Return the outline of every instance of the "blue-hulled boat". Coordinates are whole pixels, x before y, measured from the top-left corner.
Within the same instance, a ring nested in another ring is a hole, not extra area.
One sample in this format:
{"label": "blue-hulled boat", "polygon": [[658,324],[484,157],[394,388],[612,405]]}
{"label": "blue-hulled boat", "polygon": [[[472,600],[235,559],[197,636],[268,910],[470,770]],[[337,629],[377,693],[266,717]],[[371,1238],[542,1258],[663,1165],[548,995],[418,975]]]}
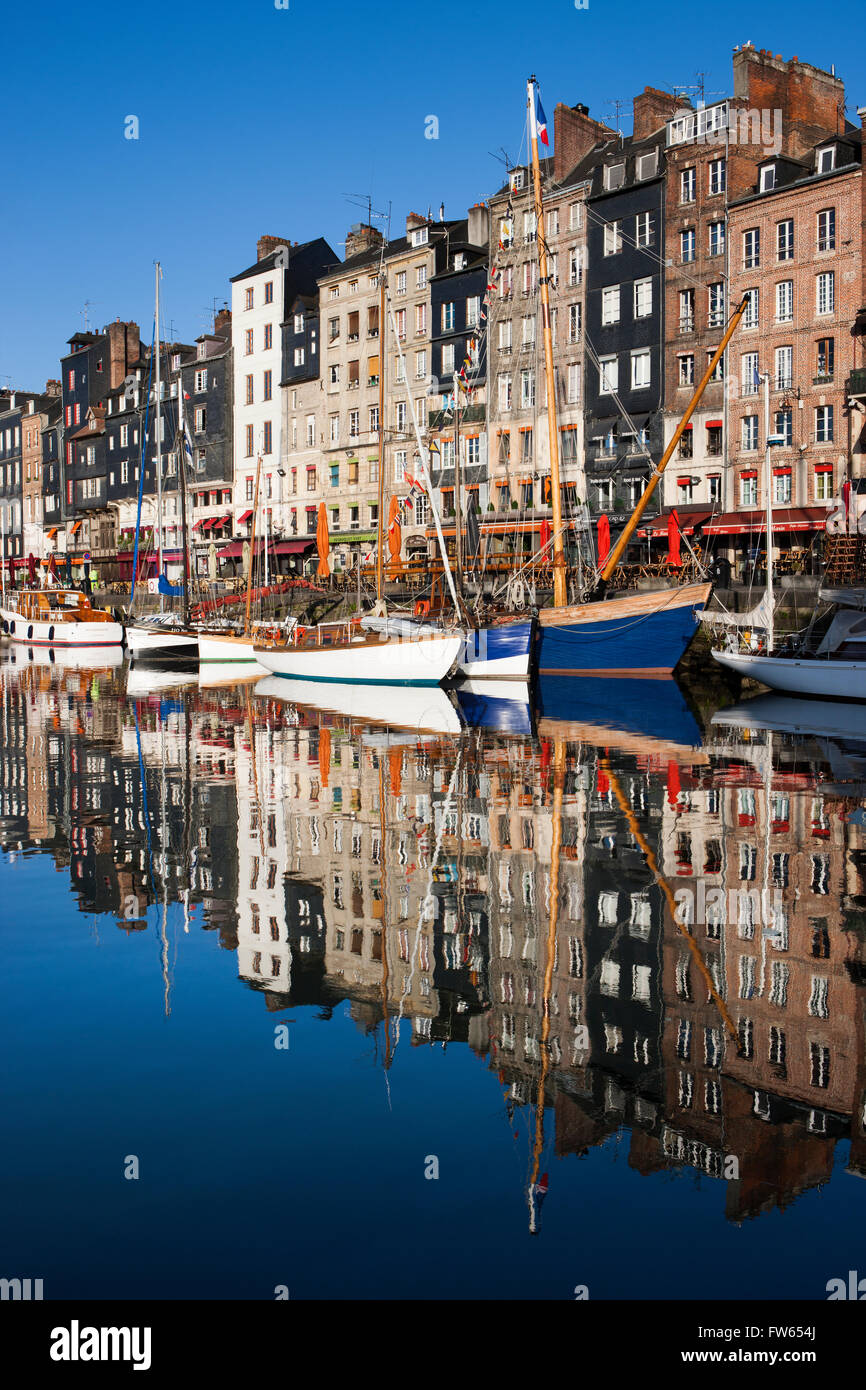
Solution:
{"label": "blue-hulled boat", "polygon": [[468,679],[483,678],[529,680],[535,621],[530,617],[516,620],[510,618],[475,629],[468,634],[458,664],[459,676]]}
{"label": "blue-hulled boat", "polygon": [[539,611],[538,674],[630,676],[671,674],[675,669],[697,631],[712,585],[704,583],[642,593],[630,593],[622,597]]}

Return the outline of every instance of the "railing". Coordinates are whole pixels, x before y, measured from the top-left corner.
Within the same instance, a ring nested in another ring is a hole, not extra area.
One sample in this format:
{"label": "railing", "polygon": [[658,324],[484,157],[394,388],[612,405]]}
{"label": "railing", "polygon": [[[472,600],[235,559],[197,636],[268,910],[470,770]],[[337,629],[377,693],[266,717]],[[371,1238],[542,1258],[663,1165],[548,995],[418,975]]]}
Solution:
{"label": "railing", "polygon": [[[857,396],[866,394],[866,368],[854,369],[849,375],[847,386],[848,393]],[[830,380],[833,378],[822,378],[822,380]]]}

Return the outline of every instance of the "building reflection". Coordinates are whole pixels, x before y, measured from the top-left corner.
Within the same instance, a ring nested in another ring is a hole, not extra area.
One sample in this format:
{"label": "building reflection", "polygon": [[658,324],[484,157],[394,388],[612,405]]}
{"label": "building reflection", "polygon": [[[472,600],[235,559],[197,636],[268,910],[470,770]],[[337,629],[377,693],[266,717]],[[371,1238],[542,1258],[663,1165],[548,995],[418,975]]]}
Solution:
{"label": "building reflection", "polygon": [[1,667],[0,835],[7,856],[48,854],[68,879],[80,912],[112,916],[124,932],[156,926],[167,904],[183,903],[186,924],[218,933],[244,987],[261,995],[269,1012],[311,1006],[327,1016],[343,1002],[360,1030],[375,1039],[376,1065],[392,1066],[398,1046],[466,1045],[495,1076],[512,1128],[524,1135],[532,1223],[559,1161],[626,1139],[629,1165],[645,1176],[688,1167],[726,1186],[726,1216],[737,1222],[790,1202],[831,1178],[837,1142],[850,1141],[848,1171],[866,1175],[866,1048],[863,993],[866,868],[861,782],[843,780],[817,744],[752,732],[706,744],[702,752],[649,747],[608,730],[603,744],[547,719],[535,740],[467,728],[460,738],[390,731],[237,689],[181,690],[127,700],[124,670],[81,671],[8,658]]}

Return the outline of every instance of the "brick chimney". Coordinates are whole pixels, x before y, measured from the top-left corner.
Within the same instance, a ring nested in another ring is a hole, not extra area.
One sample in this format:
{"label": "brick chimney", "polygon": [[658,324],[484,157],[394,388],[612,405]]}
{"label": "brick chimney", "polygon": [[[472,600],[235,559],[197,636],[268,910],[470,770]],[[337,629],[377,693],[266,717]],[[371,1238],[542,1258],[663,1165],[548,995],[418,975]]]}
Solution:
{"label": "brick chimney", "polygon": [[257,263],[267,258],[281,246],[291,247],[291,240],[287,237],[270,236],[266,235],[260,237],[257,242]]}
{"label": "brick chimney", "polygon": [[610,138],[616,133],[604,124],[589,117],[587,105],[579,104],[571,107],[559,102],[554,109],[554,179],[559,182],[584,157],[595,144]]}
{"label": "brick chimney", "polygon": [[748,46],[735,51],[733,57],[734,95],[747,109],[766,114],[764,120],[771,124],[775,112],[781,112],[775,123],[781,122],[782,153],[798,159],[824,137],[841,133],[845,125],[845,88],[841,79],[795,57],[787,61],[769,51]]}
{"label": "brick chimney", "polygon": [[352,226],[347,234],[345,245],[345,258],[348,259],[353,256],[378,249],[381,245],[383,240],[381,232],[377,229],[367,224],[356,223]]}
{"label": "brick chimney", "polygon": [[108,390],[115,390],[122,384],[132,363],[138,360],[140,353],[140,333],[138,325],[133,322],[126,322],[118,320],[106,325],[105,332],[109,340],[109,365]]}
{"label": "brick chimney", "polygon": [[667,92],[647,86],[643,92],[633,98],[633,139],[643,140],[660,129],[671,117],[681,110],[684,104],[681,98]]}
{"label": "brick chimney", "polygon": [[61,397],[61,383],[59,379],[47,379],[45,386],[45,395],[55,397]]}
{"label": "brick chimney", "polygon": [[411,212],[407,215],[406,222],[406,235],[409,236],[412,231],[428,224],[428,217]]}
{"label": "brick chimney", "polygon": [[215,314],[214,321],[214,335],[229,339],[231,334],[231,311],[225,306]]}

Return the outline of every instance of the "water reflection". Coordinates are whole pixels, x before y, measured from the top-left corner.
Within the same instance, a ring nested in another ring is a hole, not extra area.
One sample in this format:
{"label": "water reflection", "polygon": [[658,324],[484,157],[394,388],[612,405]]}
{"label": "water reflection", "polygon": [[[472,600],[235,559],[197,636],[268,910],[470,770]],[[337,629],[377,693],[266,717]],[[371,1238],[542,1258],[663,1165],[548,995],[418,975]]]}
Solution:
{"label": "water reflection", "polygon": [[843,713],[773,698],[737,707],[702,733],[682,692],[670,682],[550,684],[533,712],[510,691],[426,692],[422,708],[407,695],[355,694],[340,710],[340,691],[314,697],[274,678],[250,687],[201,689],[173,678],[161,690],[122,667],[91,669],[3,656],[0,832],[7,856],[46,854],[66,873],[80,911],[112,915],[121,931],[158,933],[166,1013],[171,1011],[171,950],[166,929],[168,905],[181,903],[184,931],[212,931],[236,959],[238,979],[275,1015],[309,1006],[325,1018],[345,1001],[386,1074],[403,1048],[466,1046],[494,1073],[504,1113],[520,1144],[527,1227],[537,1232],[558,1157],[587,1154],[612,1136],[629,1135],[629,1167],[645,1177],[687,1166],[725,1185],[725,1214],[739,1223],[829,1180],[839,1140],[849,1139],[848,1170],[866,1175],[864,1040],[865,817],[862,811],[866,734]]}

